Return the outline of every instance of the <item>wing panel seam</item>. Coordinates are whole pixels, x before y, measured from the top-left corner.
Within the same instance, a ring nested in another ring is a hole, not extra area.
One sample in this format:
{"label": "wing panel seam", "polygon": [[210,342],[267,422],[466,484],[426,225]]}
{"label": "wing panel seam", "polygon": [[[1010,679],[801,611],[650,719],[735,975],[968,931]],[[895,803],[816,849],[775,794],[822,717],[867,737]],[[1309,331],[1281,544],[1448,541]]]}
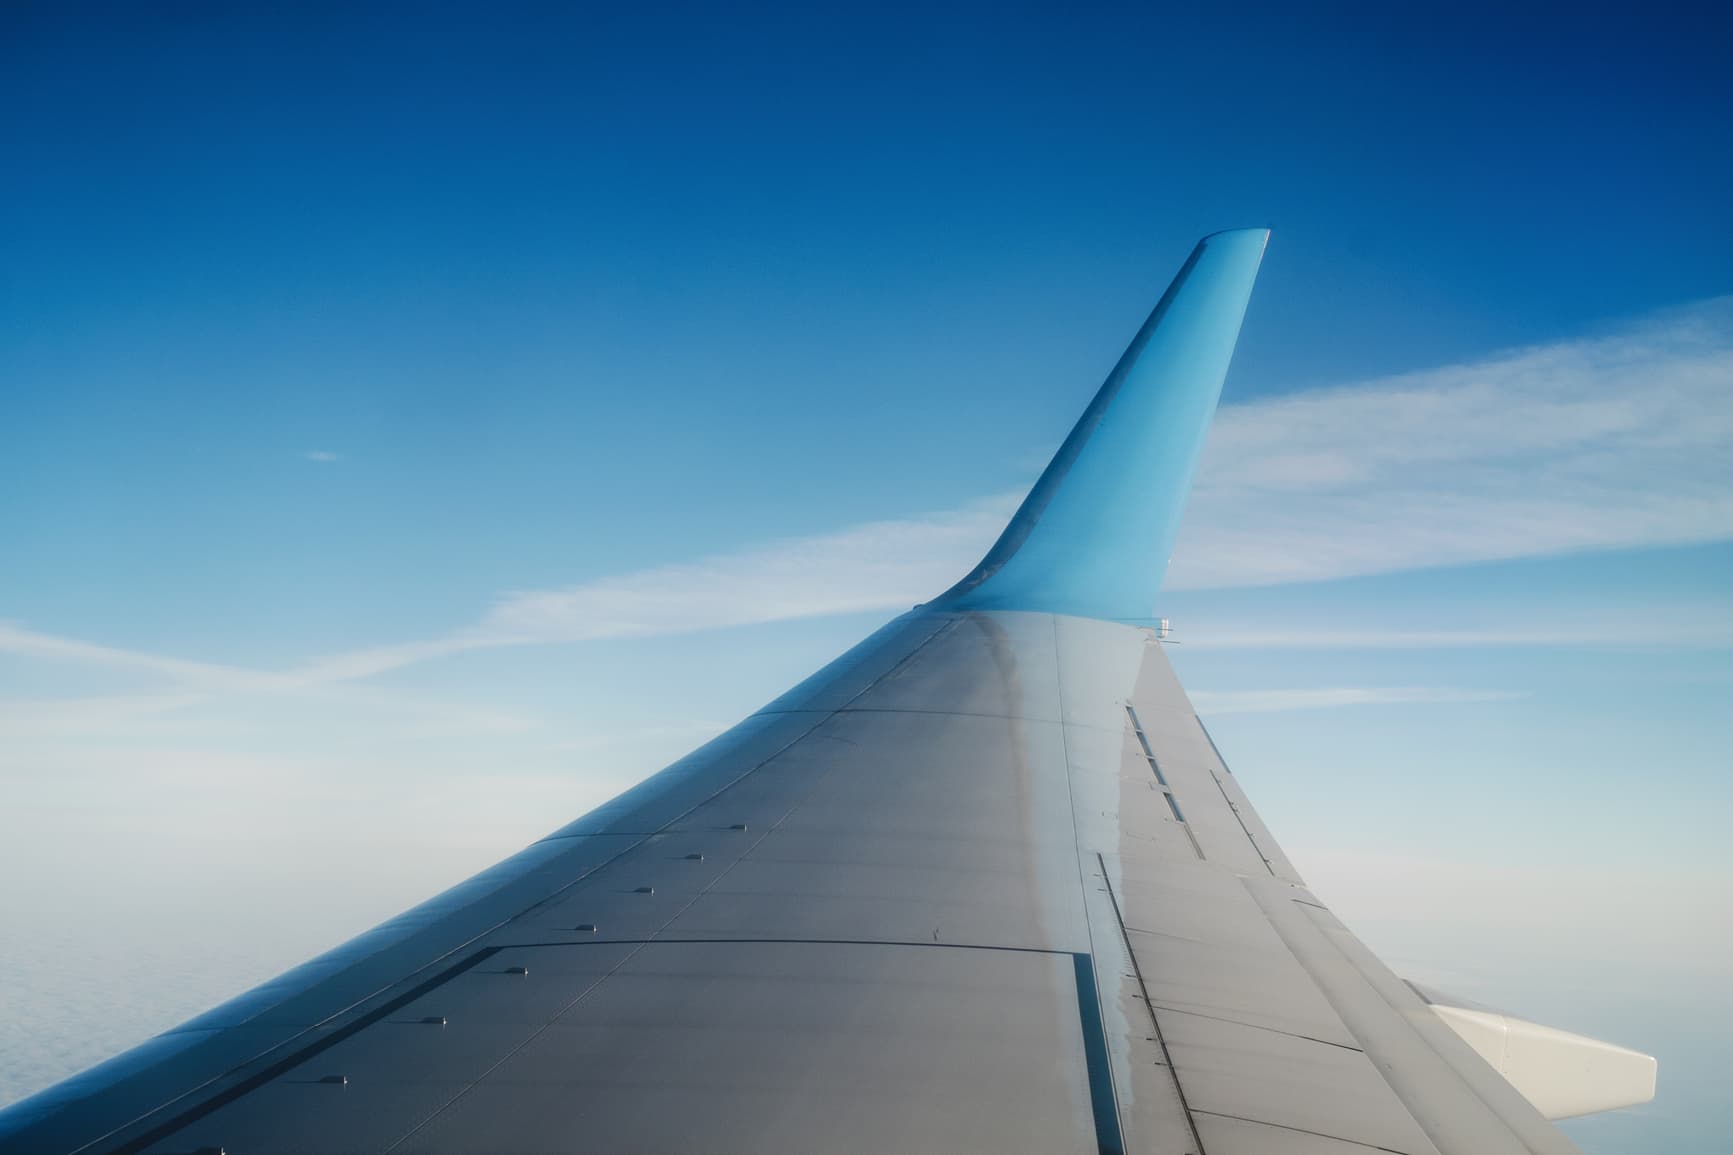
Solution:
{"label": "wing panel seam", "polygon": [[[113,1155],[132,1155],[258,1088],[298,1065],[362,1031],[476,966],[498,952],[500,948],[484,947],[447,969],[351,1022],[277,1060],[262,1070],[186,1109],[179,1115],[111,1150]],[[77,1149],[84,1150],[108,1137],[103,1136]]]}
{"label": "wing panel seam", "polygon": [[1197,1148],[1196,1155],[1207,1155],[1180,1078],[1144,978],[1141,965],[1129,939],[1117,899],[1106,866],[1104,856],[1098,851],[1096,856],[1102,880],[1110,901],[1145,1006],[1148,1012],[1157,1043],[1181,1107],[1185,1114],[1188,1129]]}
{"label": "wing panel seam", "polygon": [[1392,1155],[1414,1155],[1414,1152],[1405,1152],[1400,1149],[1365,1143],[1324,1132],[1291,1126],[1224,1112],[1199,1109],[1198,1114],[1249,1123],[1274,1129],[1325,1138],[1369,1151],[1386,1152]]}

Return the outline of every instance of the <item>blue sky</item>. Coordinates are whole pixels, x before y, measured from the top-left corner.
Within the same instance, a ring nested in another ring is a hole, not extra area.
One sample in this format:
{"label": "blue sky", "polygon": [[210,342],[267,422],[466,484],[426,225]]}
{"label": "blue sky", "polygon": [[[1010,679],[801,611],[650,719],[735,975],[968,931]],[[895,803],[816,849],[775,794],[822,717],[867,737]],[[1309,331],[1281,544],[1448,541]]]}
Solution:
{"label": "blue sky", "polygon": [[[973,564],[1199,234],[1243,224],[1276,228],[1171,575],[1176,662],[1236,770],[1300,867],[1378,949],[1462,992],[1661,1052],[1662,1096],[1651,1109],[1573,1126],[1586,1151],[1709,1151],[1733,1124],[1720,1100],[1733,937],[1704,917],[1733,903],[1733,852],[1724,843],[1733,660],[1733,84],[1721,58],[1730,19],[1714,6],[994,6],[463,8],[12,6],[0,20],[0,718],[0,867],[34,883],[1,895],[0,1098],[26,1091],[308,955],[532,839],[693,746]],[[214,947],[206,910],[245,907]]]}

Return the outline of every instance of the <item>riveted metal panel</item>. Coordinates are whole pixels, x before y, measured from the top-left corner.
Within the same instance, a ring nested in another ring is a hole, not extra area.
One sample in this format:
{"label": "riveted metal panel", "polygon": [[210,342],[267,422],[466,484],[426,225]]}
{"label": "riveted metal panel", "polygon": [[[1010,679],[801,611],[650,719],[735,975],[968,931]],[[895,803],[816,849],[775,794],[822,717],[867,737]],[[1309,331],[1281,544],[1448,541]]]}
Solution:
{"label": "riveted metal panel", "polygon": [[1198,1112],[1197,1117],[1198,1130],[1208,1155],[1390,1155],[1385,1149],[1256,1121]]}
{"label": "riveted metal panel", "polygon": [[1236,868],[1253,874],[1268,873],[1297,883],[1301,880],[1226,767],[1198,719],[1189,700],[1160,647],[1152,646],[1142,667],[1132,701],[1154,753],[1168,775],[1189,814],[1196,810],[1201,842]]}
{"label": "riveted metal panel", "polygon": [[964,614],[953,627],[934,635],[917,653],[884,676],[844,708],[848,710],[887,710],[1003,716],[1058,723],[1061,719],[1054,619],[1041,613]]}
{"label": "riveted metal panel", "polygon": [[548,1152],[578,1150],[728,1153],[1098,1151],[1070,955],[970,949],[829,944],[659,943],[646,946],[595,991],[404,1143],[403,1152]]}
{"label": "riveted metal panel", "polygon": [[657,831],[737,782],[809,733],[829,716],[821,711],[757,714],[608,803],[549,835],[551,839],[576,834],[628,833],[641,835]]}
{"label": "riveted metal panel", "polygon": [[1273,880],[1246,879],[1244,884],[1268,915],[1271,922],[1382,1073],[1412,1116],[1439,1148],[1450,1153],[1566,1153],[1576,1149],[1430,1012],[1423,1002],[1321,908],[1292,900],[1291,891]]}
{"label": "riveted metal panel", "polygon": [[827,712],[842,708],[916,652],[935,636],[955,628],[960,618],[951,615],[911,612],[889,623],[838,658],[764,707],[759,713]]}
{"label": "riveted metal panel", "polygon": [[1252,1119],[1327,1135],[1406,1155],[1437,1155],[1437,1149],[1363,1052],[1273,1031],[1187,1014],[1160,1014],[1165,1036],[1190,1104],[1194,1111]]}
{"label": "riveted metal panel", "polygon": [[1197,843],[1168,802],[1166,790],[1140,748],[1121,708],[1109,716],[1117,719],[1118,730],[1067,724],[1065,737],[1067,758],[1070,764],[1077,837],[1082,849],[1112,854],[1131,851],[1164,859],[1192,862],[1202,855]]}
{"label": "riveted metal panel", "polygon": [[340,1086],[323,1084],[313,1077],[279,1081],[254,1091],[245,1098],[196,1121],[146,1149],[150,1155],[185,1155],[221,1151],[238,1155],[329,1155],[336,1152],[380,1152],[463,1092],[463,1083],[408,1082],[376,1083],[363,1080]]}
{"label": "riveted metal panel", "polygon": [[[965,942],[1072,950],[1081,942],[1073,832],[1063,745],[1057,725],[993,716],[868,711],[843,715],[827,728],[826,773],[800,776],[806,792],[716,885],[669,925],[672,936],[849,938]],[[787,763],[766,770],[781,773],[806,756],[792,751]]]}

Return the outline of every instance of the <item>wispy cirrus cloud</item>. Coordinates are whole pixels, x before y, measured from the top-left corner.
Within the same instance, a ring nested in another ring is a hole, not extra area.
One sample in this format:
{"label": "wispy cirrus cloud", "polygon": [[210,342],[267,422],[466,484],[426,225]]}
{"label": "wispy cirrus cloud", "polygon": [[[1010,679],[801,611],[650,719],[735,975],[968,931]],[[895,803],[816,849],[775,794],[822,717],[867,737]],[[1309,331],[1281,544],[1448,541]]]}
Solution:
{"label": "wispy cirrus cloud", "polygon": [[303,455],[306,460],[317,463],[330,463],[338,461],[341,457],[337,453],[327,450],[314,449],[306,451]]}
{"label": "wispy cirrus cloud", "polygon": [[281,676],[240,667],[195,661],[101,645],[31,630],[17,622],[0,621],[0,652],[24,657],[86,664],[111,669],[152,673],[180,682],[194,684],[213,682],[230,685],[243,680],[256,680],[265,685]]}
{"label": "wispy cirrus cloud", "polygon": [[907,608],[929,598],[961,575],[955,559],[979,556],[1014,511],[1017,495],[1005,495],[944,513],[856,525],[828,534],[775,542],[757,548],[623,574],[561,588],[507,592],[476,622],[439,637],[344,651],[275,671],[192,661],[99,645],[34,631],[18,623],[0,622],[0,652],[154,673],[187,686],[216,690],[302,690],[359,680],[406,666],[475,650],[628,637],[657,636],[820,616]]}
{"label": "wispy cirrus cloud", "polygon": [[[1499,354],[1468,364],[1224,407],[1213,430],[1167,585],[1187,589],[1308,581],[1582,550],[1668,545],[1733,538],[1733,298],[1718,298],[1652,316],[1607,333]],[[119,650],[0,623],[0,652],[152,671],[180,684],[212,689],[297,690],[355,681],[403,667],[478,649],[689,632],[809,617],[904,609],[944,589],[983,554],[1014,509],[1020,494],[999,494],[958,509],[869,523],[558,588],[505,592],[475,621],[441,636],[337,653],[271,672]],[[1205,645],[1573,644],[1605,638],[1605,624],[1559,630],[1439,631],[1226,633],[1187,639]]]}
{"label": "wispy cirrus cloud", "polygon": [[[1603,335],[1510,352],[1465,365],[1224,407],[1213,430],[1167,585],[1179,589],[1278,584],[1594,549],[1671,545],[1733,538],[1733,298],[1720,298],[1660,314]],[[516,592],[501,599],[467,637],[484,644],[674,632],[826,614],[902,608],[933,596],[975,563],[996,536],[1022,495],[1002,494],[957,510],[866,524],[827,534],[548,591]],[[1496,644],[1520,644],[1507,630]]]}
{"label": "wispy cirrus cloud", "polygon": [[1237,691],[1192,691],[1189,697],[1200,714],[1215,715],[1337,708],[1353,706],[1447,704],[1509,700],[1525,696],[1514,692],[1476,690],[1445,687],[1326,687]]}
{"label": "wispy cirrus cloud", "polygon": [[943,513],[863,524],[820,536],[776,542],[758,549],[708,558],[691,564],[662,567],[556,590],[513,592],[497,602],[477,628],[479,634],[506,640],[579,640],[593,637],[669,633],[824,615],[908,608],[935,596],[963,575],[1003,528],[1021,496],[1007,494]]}
{"label": "wispy cirrus cloud", "polygon": [[1522,349],[1462,365],[1224,408],[1212,432],[1169,579],[1170,588],[1201,588],[1316,580],[1582,550],[1682,544],[1733,537],[1733,298],[1717,298],[1650,317],[1602,335]]}
{"label": "wispy cirrus cloud", "polygon": [[1547,619],[1520,624],[1480,625],[1446,629],[1372,628],[1361,626],[1230,625],[1206,620],[1189,622],[1175,639],[1191,649],[1224,650],[1414,650],[1528,647],[1532,648],[1717,649],[1733,647],[1733,613],[1727,605],[1701,604],[1607,614],[1550,615]]}

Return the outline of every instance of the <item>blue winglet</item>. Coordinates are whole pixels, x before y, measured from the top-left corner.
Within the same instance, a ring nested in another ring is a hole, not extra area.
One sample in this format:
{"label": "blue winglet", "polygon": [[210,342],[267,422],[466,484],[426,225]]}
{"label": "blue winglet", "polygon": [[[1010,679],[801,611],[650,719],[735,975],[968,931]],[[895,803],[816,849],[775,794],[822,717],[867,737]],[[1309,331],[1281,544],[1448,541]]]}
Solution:
{"label": "blue winglet", "polygon": [[1216,233],[1201,240],[999,539],[975,570],[933,603],[936,609],[1029,610],[1117,620],[1142,620],[1152,614],[1207,427],[1214,412],[1269,233],[1265,228]]}

